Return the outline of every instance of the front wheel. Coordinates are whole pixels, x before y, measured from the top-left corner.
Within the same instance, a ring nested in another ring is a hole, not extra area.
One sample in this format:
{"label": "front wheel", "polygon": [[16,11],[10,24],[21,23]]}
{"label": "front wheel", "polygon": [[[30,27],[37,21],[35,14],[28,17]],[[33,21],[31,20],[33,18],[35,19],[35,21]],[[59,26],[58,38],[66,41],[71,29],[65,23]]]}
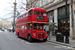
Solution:
{"label": "front wheel", "polygon": [[33,40],[33,39],[29,34],[28,39],[28,41],[32,42]]}

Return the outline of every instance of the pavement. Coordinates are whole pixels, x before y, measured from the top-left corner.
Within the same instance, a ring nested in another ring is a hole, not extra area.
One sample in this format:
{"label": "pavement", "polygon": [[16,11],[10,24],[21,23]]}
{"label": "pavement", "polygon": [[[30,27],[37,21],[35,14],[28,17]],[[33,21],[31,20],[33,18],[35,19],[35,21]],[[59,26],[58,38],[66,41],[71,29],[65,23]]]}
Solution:
{"label": "pavement", "polygon": [[54,43],[46,41],[47,42],[40,42],[38,41],[30,42],[25,39],[21,38],[19,38],[14,34],[16,33],[6,32],[0,32],[0,50],[74,50],[74,48],[61,45]]}
{"label": "pavement", "polygon": [[[50,38],[46,39],[50,42],[51,42],[63,45],[68,46],[74,48],[75,48],[75,40],[72,40],[72,38],[69,38],[69,44],[67,44],[64,42],[60,42],[56,41],[56,37],[54,36],[50,36]],[[65,37],[63,38],[65,39]],[[64,41],[65,41],[66,40],[64,40]]]}

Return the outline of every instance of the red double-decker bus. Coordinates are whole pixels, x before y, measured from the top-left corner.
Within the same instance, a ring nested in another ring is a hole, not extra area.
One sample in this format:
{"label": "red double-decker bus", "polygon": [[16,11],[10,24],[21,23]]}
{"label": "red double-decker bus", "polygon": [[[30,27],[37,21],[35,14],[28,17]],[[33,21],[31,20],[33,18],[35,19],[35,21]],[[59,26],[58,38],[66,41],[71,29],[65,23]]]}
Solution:
{"label": "red double-decker bus", "polygon": [[39,8],[33,8],[31,9],[25,13],[23,14],[18,16],[16,22],[16,34],[18,37],[22,37],[29,40],[29,41],[33,41],[33,39],[35,39],[45,41],[47,40],[48,34],[43,30],[44,26],[44,25],[48,24],[48,21],[47,14],[46,10]]}

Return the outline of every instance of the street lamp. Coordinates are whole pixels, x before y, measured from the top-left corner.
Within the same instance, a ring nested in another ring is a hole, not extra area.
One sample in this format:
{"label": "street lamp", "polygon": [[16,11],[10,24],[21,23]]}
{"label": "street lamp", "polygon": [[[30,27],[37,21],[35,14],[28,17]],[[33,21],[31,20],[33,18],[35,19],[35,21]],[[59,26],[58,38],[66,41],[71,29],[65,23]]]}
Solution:
{"label": "street lamp", "polygon": [[66,20],[66,35],[65,33],[66,36],[65,43],[69,43],[69,34],[68,27],[67,16],[67,0],[65,0],[66,3],[65,8]]}
{"label": "street lamp", "polygon": [[16,1],[17,0],[15,0],[14,5],[14,12],[13,23],[13,33],[15,30],[15,26],[16,26],[15,22],[16,12],[16,3],[17,5]]}

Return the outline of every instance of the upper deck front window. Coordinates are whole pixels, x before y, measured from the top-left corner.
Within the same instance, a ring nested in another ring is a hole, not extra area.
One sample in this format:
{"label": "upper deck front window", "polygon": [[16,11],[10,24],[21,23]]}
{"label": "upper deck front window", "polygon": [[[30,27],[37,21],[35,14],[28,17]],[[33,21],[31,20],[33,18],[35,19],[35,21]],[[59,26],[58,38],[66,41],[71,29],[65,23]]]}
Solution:
{"label": "upper deck front window", "polygon": [[46,12],[41,12],[41,15],[46,16]]}
{"label": "upper deck front window", "polygon": [[36,15],[40,15],[40,12],[38,11],[34,11],[35,16]]}
{"label": "upper deck front window", "polygon": [[29,11],[29,15],[32,15],[32,11]]}

